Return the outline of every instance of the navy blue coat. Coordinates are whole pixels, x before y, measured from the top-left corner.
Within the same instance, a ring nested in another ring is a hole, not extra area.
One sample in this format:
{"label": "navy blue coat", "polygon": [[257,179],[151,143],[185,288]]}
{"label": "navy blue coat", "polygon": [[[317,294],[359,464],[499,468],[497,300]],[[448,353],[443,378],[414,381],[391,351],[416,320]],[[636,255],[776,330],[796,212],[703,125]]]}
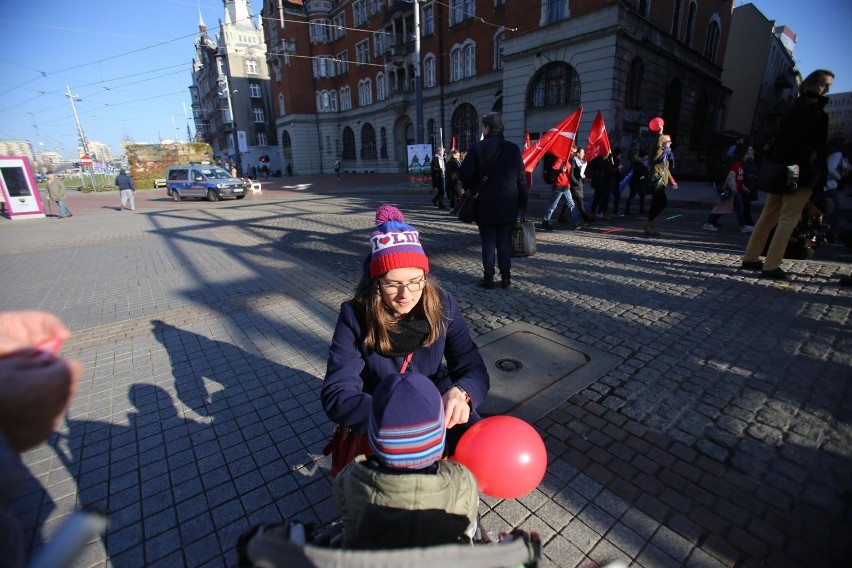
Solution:
{"label": "navy blue coat", "polygon": [[477,187],[497,152],[501,150],[499,157],[489,175],[486,183],[481,187],[477,204],[475,220],[478,225],[488,225],[511,224],[517,220],[519,210],[526,210],[528,198],[525,173],[520,148],[515,144],[505,140],[502,133],[489,133],[484,139],[475,143],[469,150],[461,166],[459,178],[466,189]]}
{"label": "navy blue coat", "polygon": [[[351,300],[342,304],[330,348],[326,374],[321,393],[322,406],[330,420],[366,434],[372,402],[372,394],[383,377],[400,371],[405,357],[386,357],[362,345],[365,336]],[[422,374],[433,380],[439,392],[443,393],[455,384],[459,385],[470,395],[472,409],[484,400],[490,387],[490,380],[483,360],[471,337],[456,300],[445,291],[444,304],[448,331],[429,347],[421,347],[415,351],[407,371]],[[481,418],[472,410],[468,426]],[[443,372],[442,358],[446,358],[448,373]]]}

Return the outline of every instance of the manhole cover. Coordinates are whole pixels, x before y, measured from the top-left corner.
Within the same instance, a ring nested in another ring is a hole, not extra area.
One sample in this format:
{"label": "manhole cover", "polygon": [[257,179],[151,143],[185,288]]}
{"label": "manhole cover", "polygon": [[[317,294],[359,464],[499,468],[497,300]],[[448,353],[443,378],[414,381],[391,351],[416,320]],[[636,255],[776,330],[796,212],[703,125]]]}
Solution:
{"label": "manhole cover", "polygon": [[523,367],[523,364],[519,361],[515,359],[500,359],[495,362],[495,366],[500,370],[507,373],[511,373],[520,371]]}
{"label": "manhole cover", "polygon": [[572,396],[597,380],[618,362],[618,358],[608,353],[566,338],[556,333],[525,323],[517,322],[479,337],[476,341],[489,372],[491,387],[487,398],[477,409],[481,415],[512,415],[532,423],[542,417]]}

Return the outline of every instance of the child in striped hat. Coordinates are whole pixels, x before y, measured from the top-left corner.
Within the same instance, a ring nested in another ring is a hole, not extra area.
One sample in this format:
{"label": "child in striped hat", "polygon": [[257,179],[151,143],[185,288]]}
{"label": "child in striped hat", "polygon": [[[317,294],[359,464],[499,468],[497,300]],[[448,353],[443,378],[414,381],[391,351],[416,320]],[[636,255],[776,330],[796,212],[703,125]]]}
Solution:
{"label": "child in striped hat", "polygon": [[368,437],[373,456],[359,456],[338,474],[334,481],[333,495],[344,526],[344,546],[351,548],[394,548],[428,546],[462,541],[475,530],[478,507],[478,491],[476,479],[468,469],[454,461],[442,460],[446,436],[443,400],[430,379],[418,373],[396,373],[383,378],[373,395],[369,422]]}

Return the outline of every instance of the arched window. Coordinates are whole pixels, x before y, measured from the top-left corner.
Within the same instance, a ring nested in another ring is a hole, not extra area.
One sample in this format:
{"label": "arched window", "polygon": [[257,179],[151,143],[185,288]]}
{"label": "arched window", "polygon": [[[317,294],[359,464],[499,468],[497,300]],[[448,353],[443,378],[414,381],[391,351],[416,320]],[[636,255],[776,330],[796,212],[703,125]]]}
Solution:
{"label": "arched window", "polygon": [[[682,94],[682,88],[679,78],[676,77],[671,80],[667,89],[665,97],[662,117],[664,120],[666,133],[670,134],[674,138],[677,134],[679,130],[679,124]],[[673,141],[677,144],[677,139]]]}
{"label": "arched window", "polygon": [[385,73],[378,73],[376,77],[376,96],[377,100],[381,101],[386,98],[386,88]]}
{"label": "arched window", "polygon": [[436,60],[434,54],[429,54],[424,58],[423,73],[424,87],[434,87],[436,84],[436,70],[435,66]]}
{"label": "arched window", "polygon": [[372,104],[372,83],[371,79],[364,79],[359,82],[359,106],[366,106]]}
{"label": "arched window", "polygon": [[531,80],[527,95],[527,109],[532,109],[566,105],[580,102],[580,83],[578,74],[574,68],[563,62],[551,62],[544,66],[535,74]]}
{"label": "arched window", "polygon": [[463,53],[461,47],[455,47],[450,52],[450,77],[451,81],[457,81],[463,78]]}
{"label": "arched window", "polygon": [[685,37],[684,42],[687,47],[691,47],[693,39],[695,22],[697,10],[697,4],[695,0],[691,0],[689,7],[687,20],[686,27],[686,33]]}
{"label": "arched window", "polygon": [[354,132],[351,127],[348,126],[343,129],[343,147],[342,158],[345,159],[356,160],[356,152]]}
{"label": "arched window", "polygon": [[283,94],[279,94],[278,99],[279,112],[279,116],[283,116],[286,114],[285,109],[285,99]]}
{"label": "arched window", "polygon": [[627,81],[626,98],[625,102],[626,106],[634,108],[642,108],[642,88],[644,81],[644,63],[640,57],[635,57],[631,63],[631,67],[628,76]]}
{"label": "arched window", "polygon": [[453,113],[451,121],[451,136],[455,137],[456,141],[456,147],[461,151],[467,151],[479,137],[480,133],[479,124],[479,120],[475,109],[470,103],[463,103],[457,107]]}
{"label": "arched window", "polygon": [[707,36],[705,45],[704,56],[712,63],[716,63],[720,37],[720,27],[718,21],[711,21],[708,27]]}
{"label": "arched window", "polygon": [[377,159],[376,148],[376,138],[374,129],[370,123],[365,123],[361,130],[361,159]]}
{"label": "arched window", "polygon": [[464,77],[472,77],[476,74],[475,59],[475,44],[471,42],[464,45]]}
{"label": "arched window", "polygon": [[679,36],[680,28],[680,21],[682,17],[682,8],[683,0],[675,0],[674,6],[672,23],[671,30],[671,34],[676,40]]}
{"label": "arched window", "polygon": [[345,86],[340,89],[340,104],[341,110],[351,110],[352,106],[351,99],[351,89],[349,86]]}
{"label": "arched window", "polygon": [[385,127],[381,127],[380,130],[381,145],[380,146],[380,154],[381,158],[386,159],[388,158],[387,139],[387,133]]}
{"label": "arched window", "polygon": [[494,69],[501,69],[503,66],[502,58],[503,56],[503,43],[505,36],[505,30],[502,26],[494,36],[494,60],[493,65]]}
{"label": "arched window", "polygon": [[338,95],[337,91],[331,91],[330,94],[331,109],[334,113],[338,111]]}

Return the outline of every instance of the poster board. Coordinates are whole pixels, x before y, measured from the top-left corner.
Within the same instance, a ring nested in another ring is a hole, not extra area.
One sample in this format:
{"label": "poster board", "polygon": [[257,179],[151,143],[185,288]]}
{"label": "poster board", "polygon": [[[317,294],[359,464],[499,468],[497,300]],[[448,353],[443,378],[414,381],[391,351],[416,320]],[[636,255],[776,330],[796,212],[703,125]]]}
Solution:
{"label": "poster board", "polygon": [[12,220],[27,218],[44,218],[45,216],[41,198],[27,156],[0,156],[0,187],[6,206],[7,213]]}

